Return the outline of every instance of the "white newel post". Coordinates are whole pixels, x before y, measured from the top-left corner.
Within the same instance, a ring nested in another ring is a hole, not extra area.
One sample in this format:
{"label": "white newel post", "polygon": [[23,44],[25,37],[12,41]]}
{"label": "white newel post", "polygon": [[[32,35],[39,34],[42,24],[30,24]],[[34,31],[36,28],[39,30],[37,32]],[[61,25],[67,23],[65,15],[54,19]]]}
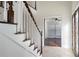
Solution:
{"label": "white newel post", "polygon": [[22,7],[21,6],[21,2],[19,0],[17,3],[17,24],[18,22],[17,28],[17,32],[21,32],[22,31],[21,26],[22,14],[22,10],[21,12]]}

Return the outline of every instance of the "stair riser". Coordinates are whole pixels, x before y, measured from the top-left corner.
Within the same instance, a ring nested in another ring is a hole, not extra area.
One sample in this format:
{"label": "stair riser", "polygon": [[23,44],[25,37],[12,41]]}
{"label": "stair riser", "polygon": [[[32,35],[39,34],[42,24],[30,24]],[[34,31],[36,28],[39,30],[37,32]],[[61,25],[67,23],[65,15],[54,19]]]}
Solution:
{"label": "stair riser", "polygon": [[16,25],[8,24],[4,24],[0,23],[0,32],[2,32],[9,33],[7,32],[11,33],[15,33],[16,31]]}

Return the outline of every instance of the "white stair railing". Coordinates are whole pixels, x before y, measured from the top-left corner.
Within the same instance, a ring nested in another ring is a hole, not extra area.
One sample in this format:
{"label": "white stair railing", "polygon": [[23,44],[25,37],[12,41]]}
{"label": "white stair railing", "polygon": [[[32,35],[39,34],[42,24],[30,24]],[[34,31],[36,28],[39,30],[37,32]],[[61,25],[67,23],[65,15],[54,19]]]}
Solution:
{"label": "white stair railing", "polygon": [[[33,43],[34,45],[34,50],[38,49],[37,50],[37,53],[39,50],[42,55],[42,33],[39,29],[34,17],[31,11],[27,2],[25,1],[23,1],[25,5],[28,17],[28,29],[27,33],[28,31],[27,35],[30,36],[27,38],[31,39],[31,42],[30,47]],[[25,12],[24,11],[24,13],[25,13]]]}

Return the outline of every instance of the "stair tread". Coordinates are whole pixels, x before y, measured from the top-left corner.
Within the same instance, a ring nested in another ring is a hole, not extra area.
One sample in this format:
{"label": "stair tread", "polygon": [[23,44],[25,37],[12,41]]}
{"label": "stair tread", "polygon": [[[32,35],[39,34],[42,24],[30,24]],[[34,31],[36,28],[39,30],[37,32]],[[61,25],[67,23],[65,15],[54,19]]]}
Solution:
{"label": "stair tread", "polygon": [[11,23],[3,21],[0,21],[0,23],[9,24],[13,25],[17,25],[17,23]]}
{"label": "stair tread", "polygon": [[22,43],[24,43],[24,44],[29,46],[30,42],[30,40],[27,41]]}
{"label": "stair tread", "polygon": [[33,51],[34,50],[35,50],[39,47],[34,47]]}
{"label": "stair tread", "polygon": [[24,39],[23,42],[25,42],[31,39]]}
{"label": "stair tread", "polygon": [[36,43],[32,43],[28,46],[30,47],[34,45]]}
{"label": "stair tread", "polygon": [[17,32],[14,34],[25,34],[27,32]]}
{"label": "stair tread", "polygon": [[39,51],[41,50],[37,50],[37,53],[41,52]]}

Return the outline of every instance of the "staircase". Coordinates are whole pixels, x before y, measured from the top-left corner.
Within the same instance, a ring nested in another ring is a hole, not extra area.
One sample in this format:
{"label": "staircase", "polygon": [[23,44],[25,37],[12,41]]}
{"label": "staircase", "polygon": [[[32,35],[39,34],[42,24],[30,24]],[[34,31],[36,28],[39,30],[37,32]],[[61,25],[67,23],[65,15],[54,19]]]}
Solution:
{"label": "staircase", "polygon": [[7,38],[5,39],[10,38],[7,40],[10,40],[16,43],[13,44],[18,44],[19,46],[20,47],[26,50],[26,51],[30,51],[33,55],[38,56],[43,56],[41,55],[40,55],[40,51],[37,50],[37,47],[35,50],[34,44],[30,45],[31,44],[31,40],[28,40],[24,42],[23,41],[25,38],[25,34],[24,33],[22,34],[14,34],[15,31],[16,33],[16,25],[10,24],[6,24],[0,23],[0,29],[3,29],[1,30],[0,30],[0,34],[4,36],[3,37]]}
{"label": "staircase", "polygon": [[[19,32],[17,31],[18,27],[18,21],[17,23],[13,23],[3,22],[1,20],[0,25],[0,34],[4,36],[2,37],[4,37],[8,40],[12,40],[11,41],[15,43],[13,44],[16,44],[21,48],[25,49],[26,51],[30,51],[28,52],[34,56],[39,57],[43,56],[42,55],[42,33],[39,29],[33,15],[31,11],[27,2],[25,1],[23,1],[24,5],[26,8],[27,12],[25,12],[29,14],[27,15],[31,18],[29,19],[28,20],[28,25],[27,22],[21,26],[24,26],[19,28],[24,30]],[[26,18],[24,18],[23,22],[27,21],[26,20]],[[25,16],[27,16],[26,14]]]}

